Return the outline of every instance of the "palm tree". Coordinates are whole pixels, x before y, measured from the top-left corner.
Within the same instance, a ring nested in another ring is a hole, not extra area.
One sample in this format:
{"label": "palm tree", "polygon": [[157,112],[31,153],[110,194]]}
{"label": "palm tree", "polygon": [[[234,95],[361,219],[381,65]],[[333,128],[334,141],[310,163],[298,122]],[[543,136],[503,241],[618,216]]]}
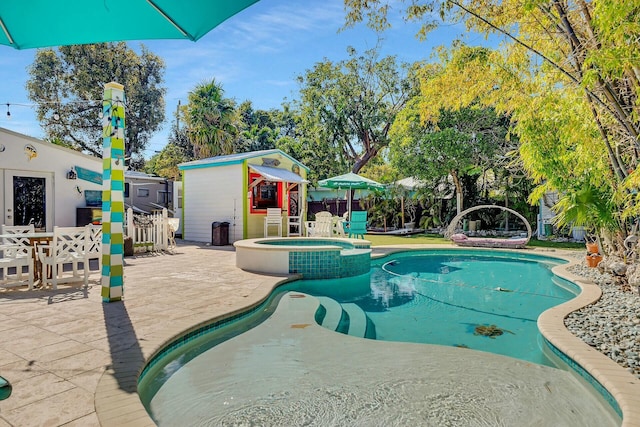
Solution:
{"label": "palm tree", "polygon": [[221,84],[212,79],[211,81],[199,84],[188,96],[189,102],[183,108],[188,131],[189,139],[194,148],[197,158],[201,158],[234,153],[235,143],[238,136],[238,128],[239,120],[235,103],[232,99],[225,98]]}

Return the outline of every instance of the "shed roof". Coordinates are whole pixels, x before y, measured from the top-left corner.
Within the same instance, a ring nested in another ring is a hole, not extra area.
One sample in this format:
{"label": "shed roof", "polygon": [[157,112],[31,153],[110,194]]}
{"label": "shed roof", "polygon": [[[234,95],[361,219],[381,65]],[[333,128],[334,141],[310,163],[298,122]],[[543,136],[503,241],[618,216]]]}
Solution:
{"label": "shed roof", "polygon": [[279,149],[271,149],[269,150],[265,150],[241,153],[212,157],[179,164],[178,166],[180,170],[194,169],[206,167],[213,167],[244,163],[245,160],[258,157],[263,157],[268,155],[279,154],[286,157],[297,164],[308,172],[310,169],[300,162]]}
{"label": "shed roof", "polygon": [[309,182],[298,175],[292,172],[285,169],[273,168],[273,167],[253,165],[249,165],[249,167],[257,172],[265,178],[271,181],[281,182],[298,183],[307,183]]}

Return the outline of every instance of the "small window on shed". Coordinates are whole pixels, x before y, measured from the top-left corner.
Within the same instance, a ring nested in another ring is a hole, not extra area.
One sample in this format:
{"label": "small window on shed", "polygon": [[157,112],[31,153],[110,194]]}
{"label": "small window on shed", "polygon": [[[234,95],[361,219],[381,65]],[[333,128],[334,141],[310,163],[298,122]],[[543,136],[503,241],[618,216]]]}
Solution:
{"label": "small window on shed", "polygon": [[[251,188],[251,211],[260,211],[265,210],[268,208],[272,208],[281,207],[282,183],[264,180],[262,180]],[[250,174],[250,182],[252,183],[263,178],[257,174]]]}
{"label": "small window on shed", "polygon": [[140,197],[149,197],[150,191],[149,193],[149,189],[145,188],[138,188],[137,191],[137,196]]}

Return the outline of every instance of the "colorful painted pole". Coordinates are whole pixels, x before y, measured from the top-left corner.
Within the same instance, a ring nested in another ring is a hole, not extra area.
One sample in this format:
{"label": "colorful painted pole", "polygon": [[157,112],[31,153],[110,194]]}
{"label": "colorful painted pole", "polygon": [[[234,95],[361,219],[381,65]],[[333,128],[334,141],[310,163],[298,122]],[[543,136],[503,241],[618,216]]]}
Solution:
{"label": "colorful painted pole", "polygon": [[124,86],[114,82],[105,84],[103,100],[103,185],[102,210],[102,286],[101,295],[104,303],[122,300],[124,283],[123,277],[124,235],[124,203],[125,125],[125,107]]}

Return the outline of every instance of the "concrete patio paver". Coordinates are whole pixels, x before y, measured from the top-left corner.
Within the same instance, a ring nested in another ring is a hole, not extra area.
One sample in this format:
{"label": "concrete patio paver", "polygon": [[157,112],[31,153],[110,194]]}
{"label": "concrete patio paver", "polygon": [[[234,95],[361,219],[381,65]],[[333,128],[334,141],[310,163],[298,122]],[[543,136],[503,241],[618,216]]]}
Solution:
{"label": "concrete patio paver", "polygon": [[260,301],[285,277],[259,275],[235,269],[235,254],[231,248],[182,243],[174,254],[152,254],[130,257],[125,260],[125,298],[122,302],[103,303],[100,294],[99,276],[94,274],[88,288],[61,285],[57,291],[16,289],[0,292],[0,375],[8,379],[13,387],[12,397],[0,402],[0,426],[43,426],[154,425],[136,395],[136,379],[145,361],[163,344],[186,329]]}

